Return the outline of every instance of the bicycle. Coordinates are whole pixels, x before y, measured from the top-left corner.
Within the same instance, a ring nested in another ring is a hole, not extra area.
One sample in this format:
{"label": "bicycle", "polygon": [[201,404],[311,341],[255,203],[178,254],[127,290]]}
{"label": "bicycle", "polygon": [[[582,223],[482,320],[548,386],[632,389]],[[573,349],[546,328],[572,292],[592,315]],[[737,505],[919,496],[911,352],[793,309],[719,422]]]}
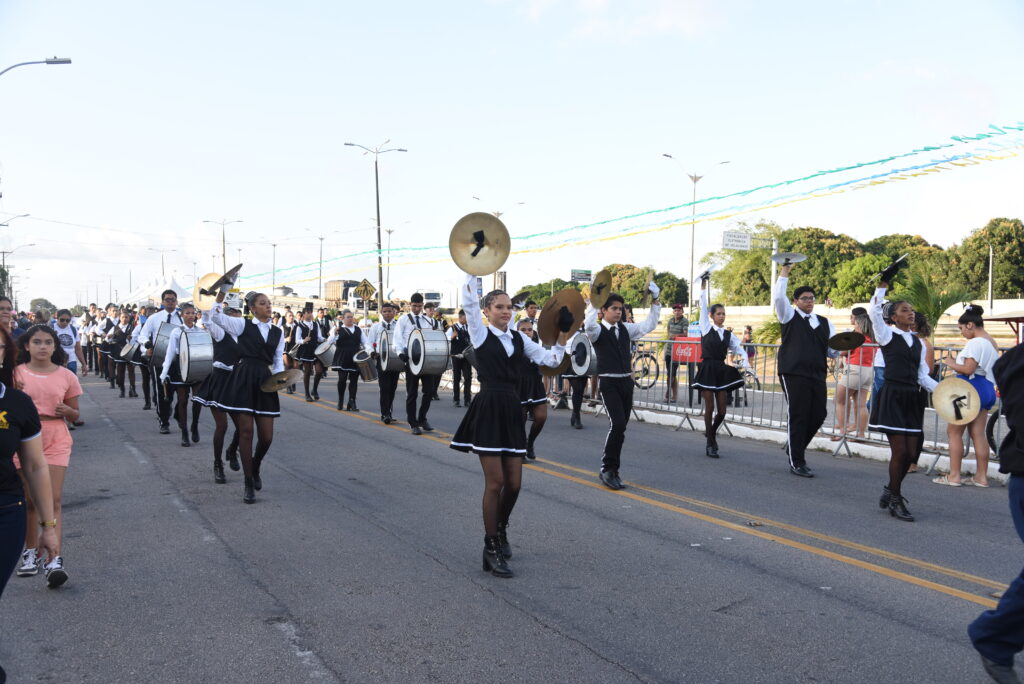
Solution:
{"label": "bicycle", "polygon": [[643,390],[647,390],[654,386],[657,382],[660,374],[660,366],[656,356],[652,353],[646,351],[638,352],[633,353],[631,364],[634,385],[639,389]]}
{"label": "bicycle", "polygon": [[[746,407],[749,405],[749,393],[755,390],[759,391],[761,388],[761,383],[755,374],[749,370],[744,369],[741,373],[744,383],[742,386],[737,388],[734,392],[735,400],[742,398],[743,406]],[[739,401],[734,401],[735,406]]]}

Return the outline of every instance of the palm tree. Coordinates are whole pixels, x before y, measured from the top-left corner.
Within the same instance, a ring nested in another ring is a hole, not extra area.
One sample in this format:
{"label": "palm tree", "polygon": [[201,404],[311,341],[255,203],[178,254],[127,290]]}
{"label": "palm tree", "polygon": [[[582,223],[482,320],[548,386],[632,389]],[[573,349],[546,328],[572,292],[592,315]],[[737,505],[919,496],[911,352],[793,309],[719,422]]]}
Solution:
{"label": "palm tree", "polygon": [[931,272],[920,269],[911,269],[906,284],[895,293],[895,297],[906,300],[913,306],[914,310],[923,314],[927,319],[933,330],[937,328],[938,321],[945,311],[955,304],[974,300],[974,294],[958,283],[950,283],[940,284],[939,280],[932,276]]}

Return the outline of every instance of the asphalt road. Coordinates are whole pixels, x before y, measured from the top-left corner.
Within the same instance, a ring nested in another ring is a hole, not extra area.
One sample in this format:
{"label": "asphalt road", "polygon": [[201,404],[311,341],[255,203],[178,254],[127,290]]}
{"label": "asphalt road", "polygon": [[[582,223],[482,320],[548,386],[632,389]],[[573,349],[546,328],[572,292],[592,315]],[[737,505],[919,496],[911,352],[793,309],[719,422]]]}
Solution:
{"label": "asphalt road", "polygon": [[815,480],[792,477],[778,445],[721,437],[721,460],[706,459],[699,434],[631,423],[621,473],[629,488],[610,492],[595,479],[606,427],[605,418],[584,417],[585,430],[570,430],[567,411],[553,412],[538,444],[539,460],[526,466],[523,491],[509,529],[517,577],[505,581],[481,572],[480,466],[475,457],[450,450],[445,439],[461,417],[445,389],[431,413],[435,436],[412,437],[404,424],[387,427],[376,421],[376,386],[361,385],[359,414],[336,412],[332,375],[316,405],[282,394],[283,410],[256,505],[243,505],[240,473],[228,472],[228,485],[213,484],[209,443],[212,420],[204,413],[201,444],[184,450],[175,435],[158,435],[153,414],[89,377],[65,492],[65,557],[71,580],[60,590],[48,590],[42,577],[12,578],[0,604],[0,659],[14,682],[316,681],[833,682],[895,681],[986,682],[964,630],[998,590],[1020,571],[1022,552],[1007,511],[1005,489],[946,488],[911,474],[903,490],[919,522],[900,523],[876,506],[887,471],[883,463],[810,454]]}

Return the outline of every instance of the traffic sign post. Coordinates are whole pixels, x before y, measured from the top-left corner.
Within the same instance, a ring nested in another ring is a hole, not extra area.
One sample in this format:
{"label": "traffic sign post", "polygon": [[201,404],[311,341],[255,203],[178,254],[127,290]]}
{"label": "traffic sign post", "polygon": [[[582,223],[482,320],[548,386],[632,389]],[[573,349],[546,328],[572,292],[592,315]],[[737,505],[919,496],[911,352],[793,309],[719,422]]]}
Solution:
{"label": "traffic sign post", "polygon": [[748,233],[740,231],[724,231],[722,248],[745,251],[750,250],[752,245],[752,236]]}
{"label": "traffic sign post", "polygon": [[592,283],[592,271],[588,270],[572,269],[570,281],[573,282],[588,283]]}
{"label": "traffic sign post", "polygon": [[377,291],[374,287],[367,279],[363,279],[354,291],[359,298],[364,300],[368,300],[372,298]]}

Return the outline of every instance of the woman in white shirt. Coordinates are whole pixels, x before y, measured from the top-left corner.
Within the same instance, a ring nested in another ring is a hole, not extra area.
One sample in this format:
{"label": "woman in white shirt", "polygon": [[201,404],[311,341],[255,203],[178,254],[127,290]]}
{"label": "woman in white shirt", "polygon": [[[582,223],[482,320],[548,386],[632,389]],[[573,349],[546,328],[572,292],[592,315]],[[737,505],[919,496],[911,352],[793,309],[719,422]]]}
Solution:
{"label": "woman in white shirt", "polygon": [[[965,347],[953,358],[952,353],[944,362],[961,378],[967,380],[978,392],[982,409],[973,421],[965,425],[947,425],[950,467],[948,475],[932,480],[937,484],[953,486],[970,485],[988,488],[987,473],[990,450],[985,432],[988,411],[995,404],[996,398],[992,368],[999,355],[996,343],[984,329],[983,310],[980,306],[970,304],[958,320],[958,326],[962,335],[967,341]],[[963,437],[965,430],[969,430],[975,450],[977,464],[975,476],[961,483],[961,466],[965,451]]]}

